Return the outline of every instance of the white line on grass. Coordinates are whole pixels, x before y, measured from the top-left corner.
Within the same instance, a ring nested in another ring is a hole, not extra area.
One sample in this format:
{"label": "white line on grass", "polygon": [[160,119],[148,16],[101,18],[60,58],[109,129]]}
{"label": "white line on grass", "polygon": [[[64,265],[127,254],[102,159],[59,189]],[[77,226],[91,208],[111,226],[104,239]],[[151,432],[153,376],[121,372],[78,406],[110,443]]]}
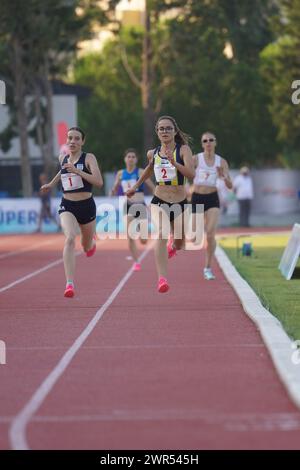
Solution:
{"label": "white line on grass", "polygon": [[293,363],[292,356],[295,351],[293,348],[293,342],[284,330],[280,321],[264,308],[256,294],[246,281],[241,277],[225,253],[223,249],[218,246],[216,252],[216,257],[221,268],[228,282],[231,284],[238,296],[246,313],[257,326],[274,363],[275,368],[287,391],[296,406],[300,408],[300,364]]}

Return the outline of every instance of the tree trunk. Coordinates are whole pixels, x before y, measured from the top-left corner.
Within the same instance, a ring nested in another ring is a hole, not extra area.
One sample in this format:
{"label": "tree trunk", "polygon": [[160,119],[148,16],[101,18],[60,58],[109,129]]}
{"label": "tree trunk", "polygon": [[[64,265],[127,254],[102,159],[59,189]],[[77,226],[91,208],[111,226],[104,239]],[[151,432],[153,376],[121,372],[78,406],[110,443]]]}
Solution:
{"label": "tree trunk", "polygon": [[28,123],[25,100],[25,91],[24,72],[22,62],[22,48],[18,38],[14,38],[13,43],[13,62],[15,90],[15,98],[14,98],[16,107],[18,131],[19,131],[20,147],[21,173],[23,197],[31,197],[33,191],[31,170],[28,143]]}
{"label": "tree trunk", "polygon": [[40,86],[40,84],[36,79],[34,89],[35,94],[34,99],[34,106],[37,124],[36,123],[37,135],[37,140],[42,156],[43,163],[45,172],[46,172],[47,162],[47,156],[45,151],[45,147],[43,127],[43,121],[41,101],[42,97]]}
{"label": "tree trunk", "polygon": [[150,32],[151,34],[151,25],[148,1],[146,0],[145,5],[145,29],[143,43],[142,68],[142,96],[143,118],[143,127],[144,149],[144,155],[146,155],[146,151],[153,147],[153,141],[154,123],[155,117],[153,108],[152,89],[153,82],[152,59],[152,48]]}
{"label": "tree trunk", "polygon": [[43,80],[45,92],[46,100],[46,143],[45,147],[46,153],[46,172],[52,176],[54,175],[55,167],[54,143],[53,120],[53,96],[52,85],[50,81],[49,74],[49,62],[46,56],[43,71]]}

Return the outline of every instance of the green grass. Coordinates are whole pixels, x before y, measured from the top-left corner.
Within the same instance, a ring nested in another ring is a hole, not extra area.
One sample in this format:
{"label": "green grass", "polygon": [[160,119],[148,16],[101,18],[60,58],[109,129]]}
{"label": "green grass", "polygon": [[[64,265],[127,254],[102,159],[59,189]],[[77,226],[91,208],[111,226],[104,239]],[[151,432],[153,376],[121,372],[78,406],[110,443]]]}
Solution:
{"label": "green grass", "polygon": [[295,339],[300,339],[300,267],[296,268],[295,273],[292,279],[288,281],[283,277],[278,269],[279,262],[288,239],[288,235],[260,235],[247,238],[241,238],[239,242],[240,248],[243,242],[251,241],[254,250],[253,255],[249,257],[238,255],[236,245],[236,237],[223,237],[218,241],[238,271],[258,295],[263,305],[275,316],[279,319],[288,335]]}

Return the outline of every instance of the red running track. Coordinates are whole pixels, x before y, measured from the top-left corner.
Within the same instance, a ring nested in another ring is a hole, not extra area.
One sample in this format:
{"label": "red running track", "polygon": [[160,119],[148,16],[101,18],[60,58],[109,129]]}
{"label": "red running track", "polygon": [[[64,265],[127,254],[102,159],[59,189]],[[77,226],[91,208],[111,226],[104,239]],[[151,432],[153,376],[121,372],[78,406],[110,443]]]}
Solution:
{"label": "red running track", "polygon": [[[156,278],[153,252],[149,251],[142,264],[142,271],[131,275],[65,369],[37,406],[37,398],[32,400],[40,386],[58,366],[62,358],[106,301],[130,268],[126,241],[100,241],[94,258],[77,257],[76,297],[68,300],[63,297],[64,277],[61,256],[63,241],[62,235],[0,237],[0,339],[5,341],[7,350],[7,365],[0,365],[0,449],[16,448],[22,438],[30,449],[247,449],[298,449],[300,440],[300,413],[291,402],[276,374],[268,354],[254,325],[243,312],[238,299],[216,265],[217,281],[211,282],[202,280],[203,252],[193,251],[183,252],[169,262],[170,293],[161,294],[156,293]],[[38,275],[31,274],[44,268]]]}

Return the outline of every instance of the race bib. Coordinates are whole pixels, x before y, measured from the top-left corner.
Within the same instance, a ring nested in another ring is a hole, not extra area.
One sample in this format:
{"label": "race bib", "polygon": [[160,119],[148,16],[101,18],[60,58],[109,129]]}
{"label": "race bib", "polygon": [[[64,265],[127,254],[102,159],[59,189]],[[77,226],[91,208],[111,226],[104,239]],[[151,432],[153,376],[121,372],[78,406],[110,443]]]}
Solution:
{"label": "race bib", "polygon": [[176,178],[176,168],[169,162],[165,164],[154,165],[154,169],[155,177],[157,182],[166,182],[171,181]]}
{"label": "race bib", "polygon": [[66,191],[70,191],[82,188],[84,185],[82,178],[80,175],[72,173],[63,173],[65,174],[61,174],[61,178],[63,189]]}
{"label": "race bib", "polygon": [[124,193],[125,193],[135,185],[136,181],[136,179],[131,179],[129,180],[122,180],[121,183],[122,189]]}
{"label": "race bib", "polygon": [[217,172],[214,170],[208,170],[200,169],[198,172],[198,184],[202,184],[212,186],[216,186],[217,178]]}

